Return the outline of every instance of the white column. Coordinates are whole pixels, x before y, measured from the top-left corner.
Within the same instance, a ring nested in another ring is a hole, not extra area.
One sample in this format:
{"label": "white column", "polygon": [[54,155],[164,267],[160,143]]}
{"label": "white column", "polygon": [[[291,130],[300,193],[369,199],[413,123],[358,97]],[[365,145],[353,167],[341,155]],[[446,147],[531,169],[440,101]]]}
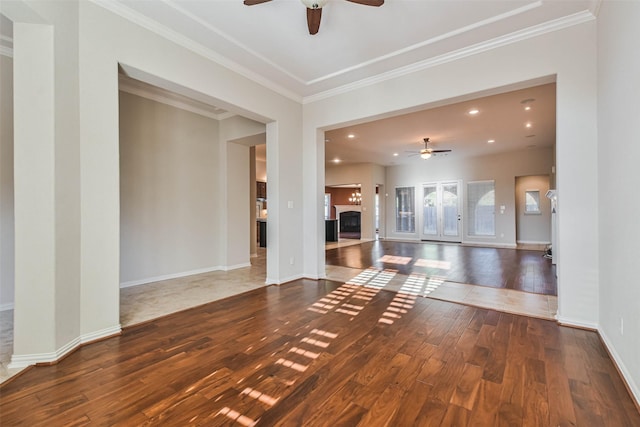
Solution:
{"label": "white column", "polygon": [[11,367],[26,366],[36,361],[54,360],[56,347],[55,330],[56,326],[55,311],[56,294],[55,271],[55,163],[54,149],[55,137],[54,114],[54,61],[53,28],[47,25],[14,23],[14,143],[15,241],[15,300],[14,323],[14,351]]}

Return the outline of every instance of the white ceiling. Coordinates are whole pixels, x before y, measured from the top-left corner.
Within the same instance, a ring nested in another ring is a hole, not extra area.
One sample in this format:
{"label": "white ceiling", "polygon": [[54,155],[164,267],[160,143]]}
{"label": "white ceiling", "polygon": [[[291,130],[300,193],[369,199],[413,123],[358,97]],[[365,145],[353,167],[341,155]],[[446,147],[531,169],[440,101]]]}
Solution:
{"label": "white ceiling", "polygon": [[[330,0],[324,8],[319,33],[313,36],[308,34],[304,5],[298,0],[275,0],[255,6],[245,6],[241,0],[94,0],[99,4],[184,46],[206,54],[218,62],[291,98],[304,103],[404,73],[432,66],[497,46],[593,19],[601,0],[387,0],[382,7],[369,7],[342,0]],[[437,106],[425,106],[425,110],[327,131],[326,164],[339,157],[343,164],[366,162],[390,165],[424,161],[408,152],[423,148],[422,138],[430,137],[431,147],[452,149],[451,157],[473,156],[508,151],[549,147],[555,143],[555,84],[552,75],[549,79],[525,83],[515,88],[499,88],[489,93],[472,95],[462,100],[445,100]],[[520,101],[534,98],[531,111],[525,111]],[[471,106],[481,110],[473,118],[466,113]],[[349,132],[356,138],[347,139]],[[533,128],[524,127],[530,121]]]}
{"label": "white ceiling", "polygon": [[241,0],[93,0],[101,5],[164,35],[185,46],[208,54],[225,65],[295,99],[306,101],[370,82],[474,53],[485,49],[592,19],[600,0],[387,0],[382,7],[365,6],[342,0],[330,0],[324,7],[319,33],[313,36],[308,34],[305,7],[299,0],[277,0],[253,6],[245,6]]}
{"label": "white ceiling", "polygon": [[[244,6],[241,0],[92,0],[97,4],[224,65],[292,99],[305,103],[375,82],[456,59],[498,46],[594,19],[601,0],[388,0],[380,7],[369,7],[342,0],[330,0],[324,8],[319,33],[313,36],[308,34],[304,5],[298,0],[275,0],[255,6]],[[555,85],[552,77],[539,81],[525,83],[515,88],[499,88],[487,94],[471,95],[462,100],[444,100],[436,106],[424,106],[425,110],[327,131],[326,164],[339,157],[343,163],[370,162],[389,165],[423,161],[417,156],[410,156],[408,151],[419,151],[424,137],[431,137],[431,147],[452,149],[450,156],[467,156],[552,146],[555,142]],[[224,110],[196,101],[187,109],[217,118],[226,117]],[[189,100],[181,95],[155,93],[156,100],[186,106]],[[120,87],[133,93],[154,91],[135,81],[123,79]],[[10,33],[2,35],[3,49],[12,49]],[[520,101],[535,98],[531,111],[525,112]],[[474,118],[466,113],[471,106],[481,110]],[[532,122],[532,129],[523,127],[526,122]],[[356,137],[348,140],[347,133],[353,133]],[[5,34],[11,25],[3,25]]]}
{"label": "white ceiling", "polygon": [[[555,143],[556,125],[556,85],[552,82],[493,95],[478,97],[366,123],[325,131],[325,164],[331,164],[334,159],[340,159],[340,164],[363,163],[375,163],[387,166],[424,162],[417,154],[424,147],[423,138],[430,137],[429,148],[438,149],[451,149],[452,153],[438,154],[427,161],[437,161],[438,157],[452,157],[458,158],[494,154],[504,152],[552,147]],[[478,113],[474,115],[469,114],[470,109],[478,109]]]}

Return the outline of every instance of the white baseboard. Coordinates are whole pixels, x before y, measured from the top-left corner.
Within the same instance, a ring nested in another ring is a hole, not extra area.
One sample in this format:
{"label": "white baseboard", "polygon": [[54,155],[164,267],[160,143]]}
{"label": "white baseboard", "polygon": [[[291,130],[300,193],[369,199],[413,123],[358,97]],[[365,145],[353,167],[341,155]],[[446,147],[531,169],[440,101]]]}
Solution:
{"label": "white baseboard", "polygon": [[598,330],[598,324],[593,322],[577,321],[578,320],[567,318],[559,315],[555,318],[560,325],[585,329],[596,331]]}
{"label": "white baseboard", "polygon": [[80,343],[83,344],[105,338],[120,334],[122,330],[121,329],[121,325],[117,323],[117,325],[97,331],[84,334],[80,335]]}
{"label": "white baseboard", "polygon": [[0,311],[4,311],[13,310],[14,308],[14,303],[6,303],[0,305]]}
{"label": "white baseboard", "polygon": [[518,244],[514,243],[500,243],[484,242],[468,241],[464,241],[461,243],[465,246],[484,247],[497,248],[512,249],[516,249]]}
{"label": "white baseboard", "polygon": [[551,243],[552,242],[546,241],[531,241],[521,240],[517,240],[516,243],[519,244],[539,245],[550,245]]}
{"label": "white baseboard", "polygon": [[146,284],[166,280],[179,278],[216,271],[228,271],[242,268],[251,267],[251,262],[244,263],[227,266],[217,266],[200,269],[165,275],[147,278],[124,282],[120,284],[120,288],[124,288]]}
{"label": "white baseboard", "polygon": [[611,341],[601,328],[598,328],[598,332],[609,353],[614,360],[614,362],[631,392],[637,406],[640,407],[640,385],[635,382],[633,377],[622,360],[622,359],[613,346]]}
{"label": "white baseboard", "polygon": [[279,285],[290,282],[296,280],[306,278],[308,277],[302,274],[298,274],[300,275],[295,275],[281,279],[280,281],[268,278],[265,280],[265,284],[268,285]]}
{"label": "white baseboard", "polygon": [[116,326],[80,336],[75,338],[59,349],[54,352],[46,353],[19,355],[12,355],[11,360],[8,366],[9,369],[18,368],[23,368],[40,363],[53,363],[58,361],[72,351],[78,348],[81,344],[93,341],[115,335],[121,332],[121,327],[118,325]]}
{"label": "white baseboard", "polygon": [[389,241],[402,242],[417,243],[422,242],[422,240],[418,238],[401,238],[391,237],[387,237],[383,240]]}
{"label": "white baseboard", "polygon": [[211,267],[171,274],[147,278],[124,282],[120,284],[120,288],[125,288],[149,283],[178,278],[199,274],[223,270],[224,268],[219,266]]}
{"label": "white baseboard", "polygon": [[250,267],[252,263],[248,262],[247,263],[243,263],[229,266],[224,266],[218,269],[225,271],[228,271],[243,268]]}

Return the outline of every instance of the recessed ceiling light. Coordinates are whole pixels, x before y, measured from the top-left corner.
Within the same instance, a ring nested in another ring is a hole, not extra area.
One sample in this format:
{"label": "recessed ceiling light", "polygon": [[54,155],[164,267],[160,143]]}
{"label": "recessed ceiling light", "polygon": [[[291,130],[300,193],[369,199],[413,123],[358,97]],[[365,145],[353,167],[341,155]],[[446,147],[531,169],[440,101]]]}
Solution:
{"label": "recessed ceiling light", "polygon": [[487,142],[487,143],[492,144],[496,141],[493,139],[489,139]]}
{"label": "recessed ceiling light", "polygon": [[349,134],[346,136],[350,139],[354,139],[355,137],[355,135],[353,134]]}
{"label": "recessed ceiling light", "polygon": [[475,115],[479,113],[479,110],[474,108],[474,109],[469,110],[468,113],[468,114],[473,115]]}
{"label": "recessed ceiling light", "polygon": [[393,156],[396,157],[400,154],[398,153],[393,153]]}
{"label": "recessed ceiling light", "polygon": [[338,158],[336,158],[332,161],[335,163],[339,163],[342,161]]}
{"label": "recessed ceiling light", "polygon": [[528,124],[527,122],[525,126],[528,128],[531,128],[532,127],[532,123],[528,122]]}
{"label": "recessed ceiling light", "polygon": [[527,111],[531,110],[531,106],[528,105],[524,107],[525,111]]}

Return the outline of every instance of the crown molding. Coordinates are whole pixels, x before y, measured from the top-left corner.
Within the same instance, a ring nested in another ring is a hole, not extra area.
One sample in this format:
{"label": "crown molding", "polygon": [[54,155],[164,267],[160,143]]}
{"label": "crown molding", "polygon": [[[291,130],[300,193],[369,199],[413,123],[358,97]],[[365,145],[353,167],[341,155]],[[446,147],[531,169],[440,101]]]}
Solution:
{"label": "crown molding", "polygon": [[300,103],[303,100],[301,96],[283,87],[214,51],[171,29],[126,7],[114,2],[106,0],[88,0],[92,3],[129,21],[185,48],[200,56],[204,57],[261,85],[287,98]]}
{"label": "crown molding", "polygon": [[223,113],[217,114],[193,104],[174,99],[168,96],[163,95],[162,90],[160,88],[156,91],[152,91],[140,86],[138,86],[129,79],[119,74],[119,90],[131,94],[138,96],[183,110],[216,120],[222,120],[233,116],[233,114],[226,111]]}
{"label": "crown molding", "polygon": [[223,38],[229,42],[247,52],[253,56],[294,80],[303,85],[310,83],[294,74],[247,46],[226,33],[213,26],[198,16],[189,12],[172,0],[161,0],[167,5],[191,20],[203,27]]}
{"label": "crown molding", "polygon": [[307,86],[317,83],[357,70],[382,61],[390,59],[395,57],[442,41],[468,32],[503,20],[529,11],[542,6],[542,1],[537,1],[504,13],[454,30],[398,50],[341,70],[337,71],[307,82]]}
{"label": "crown molding", "polygon": [[584,11],[521,30],[474,45],[418,62],[348,84],[303,98],[303,104],[307,104],[382,82],[454,61],[538,36],[594,20],[595,16],[589,11]]}

